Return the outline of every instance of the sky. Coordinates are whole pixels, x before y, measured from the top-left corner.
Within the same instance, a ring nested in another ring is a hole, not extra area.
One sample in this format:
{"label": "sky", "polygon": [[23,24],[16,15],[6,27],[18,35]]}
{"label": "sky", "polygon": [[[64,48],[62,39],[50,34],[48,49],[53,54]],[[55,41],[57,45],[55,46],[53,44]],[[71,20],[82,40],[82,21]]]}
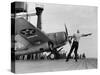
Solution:
{"label": "sky", "polygon": [[[28,3],[28,13],[34,12],[34,13],[36,12],[35,9],[36,6],[42,6],[44,9],[42,15],[42,30],[46,33],[51,33],[56,32],[65,31],[64,24],[66,24],[68,31],[69,35],[73,35],[77,30],[78,28],[80,31],[80,33],[92,33],[92,35],[87,37],[81,38],[80,41],[79,46],[78,53],[85,53],[87,57],[90,57],[97,58],[98,51],[97,50],[97,7],[93,6],[85,6],[73,5],[69,5],[65,4],[67,5],[57,4],[49,4],[41,3],[43,4],[39,3],[41,4],[33,3]],[[37,16],[30,16],[28,20],[34,25],[36,26],[37,22]],[[64,46],[64,50],[69,52],[70,48],[70,45],[68,43]]]}

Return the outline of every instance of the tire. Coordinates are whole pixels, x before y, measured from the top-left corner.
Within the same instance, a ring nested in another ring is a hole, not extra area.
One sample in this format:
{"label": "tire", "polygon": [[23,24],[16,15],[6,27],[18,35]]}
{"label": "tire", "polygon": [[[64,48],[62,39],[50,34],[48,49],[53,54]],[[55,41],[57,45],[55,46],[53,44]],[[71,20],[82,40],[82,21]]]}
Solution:
{"label": "tire", "polygon": [[55,59],[55,54],[53,53],[52,52],[49,56],[50,59],[53,60]]}

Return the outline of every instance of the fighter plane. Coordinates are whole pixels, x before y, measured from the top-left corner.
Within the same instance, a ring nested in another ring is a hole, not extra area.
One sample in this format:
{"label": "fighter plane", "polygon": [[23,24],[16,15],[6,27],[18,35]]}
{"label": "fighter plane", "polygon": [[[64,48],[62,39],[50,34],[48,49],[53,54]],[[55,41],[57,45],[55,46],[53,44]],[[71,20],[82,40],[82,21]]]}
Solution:
{"label": "fighter plane", "polygon": [[[67,40],[68,40],[68,34],[67,29],[65,24],[65,26],[66,32],[62,32],[50,33],[47,34],[42,31],[41,21],[41,17],[43,10],[43,8],[39,7],[34,8],[36,9],[36,13],[27,14],[17,15],[16,16],[16,17],[13,16],[13,15],[10,17],[15,18],[15,42],[16,42],[15,45],[16,48],[16,45],[19,41],[21,43],[20,45],[21,47],[15,49],[17,50],[13,51],[15,52],[15,56],[19,55],[23,55],[35,53],[46,52],[51,52],[50,56],[51,55],[55,56],[53,57],[54,59],[59,52],[60,51],[62,50],[62,46],[64,46],[65,45]],[[27,19],[21,18],[24,16],[28,15],[26,16],[32,16],[37,15],[37,27],[36,27],[26,20]],[[58,50],[56,49],[61,48]],[[54,51],[51,51],[52,50]]]}
{"label": "fighter plane", "polygon": [[[14,16],[15,14],[10,17],[15,20],[11,20],[12,24],[12,27],[14,23],[15,25],[15,34],[14,32],[15,39],[14,37],[15,43],[15,48],[16,46],[14,53],[16,55],[14,56],[23,55],[32,54],[36,53],[47,52],[51,52],[50,57],[52,59],[57,58],[55,57],[59,57],[59,51],[63,50],[62,49],[62,45],[63,47],[66,43],[67,42],[69,41],[71,44],[70,40],[71,36],[68,35],[68,33],[66,25],[65,26],[65,30],[64,32],[60,32],[50,33],[46,34],[46,33],[42,31],[41,18],[42,13],[44,9],[41,7],[36,7],[35,10],[36,8],[36,13],[27,14],[26,12],[26,14],[18,15],[16,13],[16,16]],[[27,16],[35,16],[33,15],[37,15],[37,27],[36,27],[32,24],[26,19],[23,18],[24,15],[24,17]],[[16,47],[17,43],[18,44],[20,44],[20,47]],[[61,48],[58,50],[56,49]]]}

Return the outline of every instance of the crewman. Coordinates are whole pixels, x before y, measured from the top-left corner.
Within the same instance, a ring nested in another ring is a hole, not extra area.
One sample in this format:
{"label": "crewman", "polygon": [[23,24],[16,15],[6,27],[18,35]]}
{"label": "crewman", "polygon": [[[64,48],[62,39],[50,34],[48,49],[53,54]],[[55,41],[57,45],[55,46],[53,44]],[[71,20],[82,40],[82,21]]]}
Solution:
{"label": "crewman", "polygon": [[76,32],[72,37],[73,42],[69,53],[68,52],[68,56],[66,58],[66,62],[69,61],[69,57],[70,58],[73,51],[74,49],[74,52],[75,58],[74,58],[77,63],[77,53],[79,45],[79,41],[81,37],[83,37],[91,35],[91,33],[89,34],[80,34],[79,30],[77,30],[77,34]]}

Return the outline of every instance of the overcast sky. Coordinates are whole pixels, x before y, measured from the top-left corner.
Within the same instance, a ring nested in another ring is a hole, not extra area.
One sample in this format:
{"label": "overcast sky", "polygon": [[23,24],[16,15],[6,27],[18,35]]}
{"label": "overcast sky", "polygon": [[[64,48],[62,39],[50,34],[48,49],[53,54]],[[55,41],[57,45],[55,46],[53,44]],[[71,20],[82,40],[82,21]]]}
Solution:
{"label": "overcast sky", "polygon": [[[44,9],[44,10],[42,14],[42,27],[44,32],[49,33],[56,32],[65,31],[64,26],[64,24],[66,24],[69,34],[70,35],[71,35],[76,32],[77,29],[81,30],[80,31],[80,33],[93,33],[93,35],[91,36],[85,37],[80,39],[80,42],[78,52],[81,53],[85,53],[87,57],[97,57],[97,7],[91,6],[81,6],[71,5],[67,5],[51,4],[42,4]],[[35,6],[37,6],[37,3],[33,4],[35,3],[28,3],[28,12],[35,12],[33,13],[37,12],[35,10]],[[29,21],[36,26],[37,20],[37,16],[32,16],[34,17],[29,17]],[[70,47],[69,44],[67,44],[64,46],[64,50],[69,51]]]}

